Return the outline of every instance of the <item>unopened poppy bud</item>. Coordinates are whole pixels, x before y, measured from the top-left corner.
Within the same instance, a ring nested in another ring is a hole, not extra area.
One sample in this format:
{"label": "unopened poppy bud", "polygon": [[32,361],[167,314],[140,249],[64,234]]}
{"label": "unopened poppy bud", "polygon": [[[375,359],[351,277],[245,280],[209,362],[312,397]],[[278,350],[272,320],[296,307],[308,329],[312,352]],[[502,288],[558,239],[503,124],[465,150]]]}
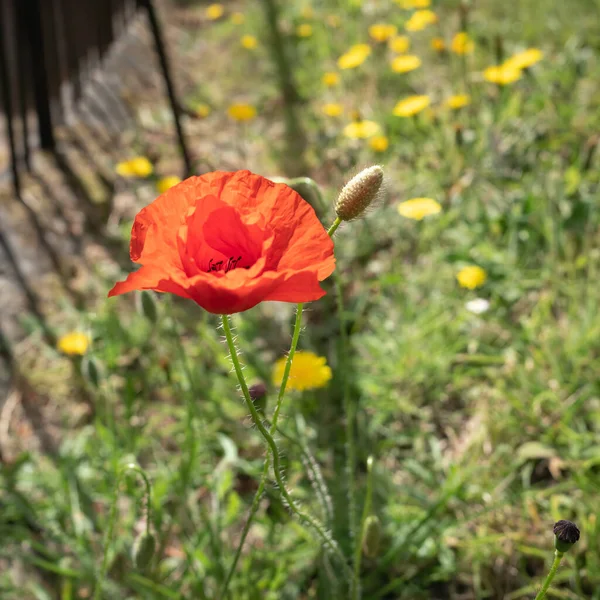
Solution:
{"label": "unopened poppy bud", "polygon": [[580,539],[580,531],[574,523],[567,520],[561,520],[556,522],[553,529],[555,536],[555,547],[558,552],[566,552]]}
{"label": "unopened poppy bud", "polygon": [[151,533],[145,532],[138,536],[134,543],[133,550],[133,560],[135,568],[139,570],[143,570],[148,567],[154,555],[156,543],[155,538]]}
{"label": "unopened poppy bud", "polygon": [[379,518],[374,515],[369,515],[365,521],[362,542],[362,549],[365,556],[369,558],[375,558],[379,552],[381,537],[381,526]]}
{"label": "unopened poppy bud", "polygon": [[155,296],[152,292],[144,290],[137,295],[137,308],[138,312],[152,323],[155,324],[158,319],[158,309]]}
{"label": "unopened poppy bud", "polygon": [[342,221],[349,221],[360,217],[369,206],[379,197],[383,182],[383,170],[380,166],[376,165],[364,169],[350,180],[341,191],[337,200],[335,207],[336,214]]}
{"label": "unopened poppy bud", "polygon": [[249,392],[250,396],[256,408],[264,413],[266,408],[267,394],[267,389],[266,385],[262,382],[258,382],[249,387]]}
{"label": "unopened poppy bud", "polygon": [[81,372],[84,378],[94,387],[99,387],[100,381],[100,369],[97,362],[93,357],[89,356],[85,356],[82,361],[81,366]]}

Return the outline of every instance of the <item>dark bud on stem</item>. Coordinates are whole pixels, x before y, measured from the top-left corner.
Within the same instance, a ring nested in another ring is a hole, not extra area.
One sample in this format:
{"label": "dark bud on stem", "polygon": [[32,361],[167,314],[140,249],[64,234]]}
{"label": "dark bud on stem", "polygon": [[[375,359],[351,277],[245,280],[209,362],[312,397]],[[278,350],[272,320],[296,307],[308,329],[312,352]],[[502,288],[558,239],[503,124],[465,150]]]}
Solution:
{"label": "dark bud on stem", "polygon": [[555,536],[555,549],[563,553],[568,551],[580,538],[580,531],[576,525],[573,522],[565,520],[561,520],[556,522],[553,529]]}
{"label": "dark bud on stem", "polygon": [[133,560],[135,568],[139,570],[143,570],[147,568],[151,561],[155,552],[156,542],[154,536],[151,534],[145,532],[138,536],[134,543],[133,550]]}
{"label": "dark bud on stem", "polygon": [[266,386],[263,382],[259,382],[252,385],[249,389],[249,393],[250,397],[254,404],[256,408],[264,414],[266,409],[267,394],[267,390]]}

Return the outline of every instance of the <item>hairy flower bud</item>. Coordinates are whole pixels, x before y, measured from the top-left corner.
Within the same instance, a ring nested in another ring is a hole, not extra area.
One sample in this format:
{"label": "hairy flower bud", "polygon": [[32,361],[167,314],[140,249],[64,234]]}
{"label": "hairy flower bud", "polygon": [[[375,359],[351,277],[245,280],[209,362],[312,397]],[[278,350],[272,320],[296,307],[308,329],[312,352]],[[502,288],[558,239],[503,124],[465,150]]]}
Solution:
{"label": "hairy flower bud", "polygon": [[134,543],[133,550],[133,562],[137,570],[144,570],[150,563],[154,554],[156,545],[155,537],[150,533],[145,532],[138,536]]}
{"label": "hairy flower bud", "polygon": [[555,536],[555,547],[558,552],[566,552],[580,539],[580,532],[578,528],[574,523],[567,520],[561,520],[556,522],[553,529]]}
{"label": "hairy flower bud", "polygon": [[384,177],[383,170],[378,164],[364,169],[350,180],[341,191],[337,200],[335,207],[336,213],[340,220],[347,221],[352,220],[361,216],[364,212],[378,197],[381,191]]}
{"label": "hairy flower bud", "polygon": [[375,515],[371,515],[366,518],[364,526],[362,542],[362,547],[364,555],[369,558],[375,558],[379,552],[381,537],[381,526],[379,518]]}
{"label": "hairy flower bud", "polygon": [[155,324],[158,320],[158,310],[156,297],[151,291],[143,290],[136,296],[138,313],[146,318],[150,323]]}

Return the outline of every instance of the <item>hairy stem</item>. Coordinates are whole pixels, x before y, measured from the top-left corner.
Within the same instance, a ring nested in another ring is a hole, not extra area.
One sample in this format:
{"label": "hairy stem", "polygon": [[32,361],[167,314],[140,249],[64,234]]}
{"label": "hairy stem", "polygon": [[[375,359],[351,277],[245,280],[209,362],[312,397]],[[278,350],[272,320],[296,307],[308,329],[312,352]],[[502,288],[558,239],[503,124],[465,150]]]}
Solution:
{"label": "hairy stem", "polygon": [[535,600],[543,600],[546,596],[552,582],[557,572],[564,554],[558,550],[556,550],[551,568],[539,592],[536,596]]}

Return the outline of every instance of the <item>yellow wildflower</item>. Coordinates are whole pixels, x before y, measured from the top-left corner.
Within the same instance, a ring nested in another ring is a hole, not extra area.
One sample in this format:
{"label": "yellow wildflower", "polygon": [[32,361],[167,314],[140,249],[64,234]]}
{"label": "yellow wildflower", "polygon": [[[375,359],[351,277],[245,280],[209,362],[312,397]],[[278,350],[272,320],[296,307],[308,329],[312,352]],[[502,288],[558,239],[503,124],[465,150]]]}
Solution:
{"label": "yellow wildflower", "polygon": [[158,192],[161,194],[165,192],[182,181],[178,176],[172,175],[174,176],[170,176],[164,177],[159,180],[156,185]]}
{"label": "yellow wildflower", "polygon": [[224,13],[224,9],[223,4],[215,3],[210,5],[206,8],[205,13],[206,17],[210,20],[216,20],[220,18]]}
{"label": "yellow wildflower", "polygon": [[116,169],[117,174],[126,178],[145,178],[153,173],[153,166],[147,157],[137,157],[132,159],[118,163]]}
{"label": "yellow wildflower", "polygon": [[350,69],[355,68],[361,65],[371,53],[371,47],[367,44],[358,44],[353,46],[339,58],[337,63],[339,68],[344,69]]}
{"label": "yellow wildflower", "polygon": [[245,16],[243,13],[239,12],[236,12],[232,13],[231,18],[232,23],[236,25],[240,25],[244,23],[245,21]]}
{"label": "yellow wildflower", "polygon": [[296,33],[298,37],[306,38],[311,37],[313,33],[313,29],[311,24],[305,23],[303,23],[298,26],[296,30]]}
{"label": "yellow wildflower", "polygon": [[413,9],[418,9],[427,8],[431,5],[431,0],[395,0],[400,7],[408,10]]}
{"label": "yellow wildflower", "polygon": [[446,45],[444,39],[440,37],[433,37],[430,43],[431,47],[434,51],[440,52],[444,52],[446,49]]}
{"label": "yellow wildflower", "polygon": [[396,53],[402,53],[407,52],[410,47],[410,38],[404,35],[400,35],[391,38],[388,43],[389,48]]}
{"label": "yellow wildflower", "polygon": [[237,121],[249,121],[255,118],[257,113],[256,108],[250,104],[240,103],[230,105],[227,111],[229,116],[233,119]]}
{"label": "yellow wildflower", "polygon": [[413,55],[402,55],[393,59],[391,63],[391,67],[394,72],[400,73],[404,73],[412,71],[420,67],[422,63],[420,57]]}
{"label": "yellow wildflower", "polygon": [[405,29],[412,32],[424,30],[427,26],[437,22],[437,15],[432,11],[427,9],[425,10],[419,10],[415,12],[405,24]]}
{"label": "yellow wildflower", "polygon": [[428,107],[431,101],[429,96],[425,95],[416,95],[405,98],[397,103],[393,111],[393,115],[401,117],[407,117],[414,116]]}
{"label": "yellow wildflower", "polygon": [[519,80],[522,76],[522,71],[519,69],[512,66],[503,64],[498,66],[492,66],[485,69],[483,73],[484,78],[488,81],[500,85],[507,85]]}
{"label": "yellow wildflower", "polygon": [[338,85],[340,81],[340,77],[338,73],[334,72],[325,72],[322,77],[322,83],[328,87],[332,87]]}
{"label": "yellow wildflower", "polygon": [[536,48],[531,48],[518,53],[506,60],[503,64],[506,67],[510,67],[518,69],[527,69],[543,59],[543,55],[542,51]]}
{"label": "yellow wildflower", "polygon": [[88,335],[81,332],[74,331],[60,337],[57,343],[57,349],[63,353],[70,356],[81,356],[85,354],[90,344],[90,339]]}
{"label": "yellow wildflower", "polygon": [[467,94],[460,94],[458,95],[454,95],[449,97],[445,102],[445,104],[448,108],[455,109],[463,108],[471,103],[471,97]]}
{"label": "yellow wildflower", "polygon": [[467,32],[459,32],[453,37],[451,44],[451,50],[455,53],[461,55],[469,54],[473,52],[475,46],[474,42]]}
{"label": "yellow wildflower", "polygon": [[378,123],[367,120],[358,120],[349,124],[344,128],[343,132],[346,137],[353,139],[365,139],[374,136],[380,132],[380,127]]}
{"label": "yellow wildflower", "polygon": [[[325,387],[332,377],[332,373],[331,369],[327,364],[326,358],[309,351],[296,351],[292,364],[286,389],[301,391]],[[274,385],[280,386],[282,382],[287,358],[283,357],[276,361],[273,372],[272,380]]]}
{"label": "yellow wildflower", "polygon": [[441,205],[436,201],[434,199],[422,197],[423,198],[414,198],[400,203],[397,208],[399,214],[404,217],[419,221],[428,216],[437,214],[441,212]]}
{"label": "yellow wildflower", "polygon": [[456,277],[460,286],[465,288],[472,289],[478,288],[484,284],[487,278],[485,270],[478,266],[472,265],[463,267],[457,274]]}
{"label": "yellow wildflower", "polygon": [[207,117],[210,113],[211,109],[209,105],[205,103],[199,103],[194,106],[194,111],[197,117],[203,118]]}
{"label": "yellow wildflower", "polygon": [[369,145],[373,151],[378,152],[384,152],[388,149],[389,145],[389,140],[386,136],[382,135],[376,135],[369,140]]}
{"label": "yellow wildflower", "polygon": [[321,106],[321,111],[326,115],[332,117],[336,117],[340,116],[343,112],[343,106],[338,103],[327,103]]}
{"label": "yellow wildflower", "polygon": [[397,27],[395,25],[383,23],[378,23],[370,26],[368,31],[371,38],[377,42],[385,42],[392,38],[396,35],[397,31]]}
{"label": "yellow wildflower", "polygon": [[243,47],[250,50],[255,49],[258,45],[258,41],[256,37],[252,35],[245,35],[241,38],[240,42],[242,46]]}

